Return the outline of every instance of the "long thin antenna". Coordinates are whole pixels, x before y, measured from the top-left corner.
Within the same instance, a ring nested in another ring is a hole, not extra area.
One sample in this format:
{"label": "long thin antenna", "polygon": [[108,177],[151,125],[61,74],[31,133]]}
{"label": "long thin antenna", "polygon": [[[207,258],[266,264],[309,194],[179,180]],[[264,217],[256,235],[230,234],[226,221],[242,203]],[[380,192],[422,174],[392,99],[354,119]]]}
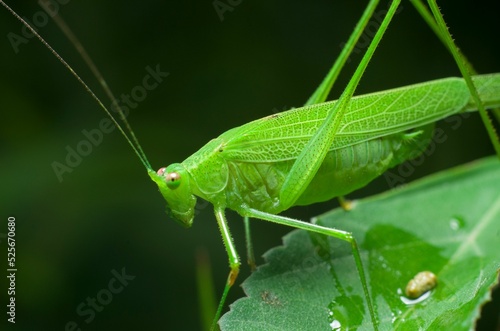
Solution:
{"label": "long thin antenna", "polygon": [[44,38],[21,17],[2,0],[0,2],[6,9],[37,37],[42,44],[50,51],[77,80],[105,112],[116,126],[132,148],[135,153],[139,158],[141,162],[148,170],[153,170],[137,139],[116,99],[109,88],[107,84],[95,65],[90,58],[80,42],[65,23],[59,15],[54,16],[55,21],[75,47],[93,73],[108,96],[116,107],[121,119],[124,123],[126,128],[130,131],[131,138],[127,135],[121,126],[110,112],[92,90],[64,59],[56,52]]}

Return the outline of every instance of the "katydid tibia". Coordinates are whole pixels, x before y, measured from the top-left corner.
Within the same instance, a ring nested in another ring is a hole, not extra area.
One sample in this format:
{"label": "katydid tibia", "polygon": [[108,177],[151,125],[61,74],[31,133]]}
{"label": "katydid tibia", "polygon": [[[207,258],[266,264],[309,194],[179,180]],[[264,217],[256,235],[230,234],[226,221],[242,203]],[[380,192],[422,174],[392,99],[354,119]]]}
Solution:
{"label": "katydid tibia", "polygon": [[[338,101],[324,102],[337,76],[377,6],[378,1],[371,1],[338,60],[326,78],[304,107],[273,115],[230,130],[210,142],[184,161],[156,171],[151,168],[139,144],[133,138],[130,143],[147,169],[149,176],[158,186],[167,203],[168,213],[187,228],[192,225],[197,196],[214,204],[214,211],[229,258],[230,272],[214,323],[218,320],[225,303],[225,299],[239,272],[240,261],[231,236],[224,211],[230,209],[237,211],[248,223],[248,218],[262,219],[339,238],[350,243],[363,287],[369,314],[376,330],[377,320],[356,242],[350,233],[276,215],[295,205],[307,205],[347,194],[365,185],[387,169],[417,155],[430,137],[434,122],[451,114],[482,108],[500,106],[500,74],[473,76],[471,80],[460,57],[455,56],[465,78],[450,78],[354,97],[354,92],[369,62],[399,5],[399,1],[393,2],[355,74]],[[434,13],[429,22],[439,36],[452,52],[457,52],[436,9],[435,2],[430,3]],[[423,7],[419,1],[413,1],[420,11]],[[493,133],[493,142],[498,146]]]}

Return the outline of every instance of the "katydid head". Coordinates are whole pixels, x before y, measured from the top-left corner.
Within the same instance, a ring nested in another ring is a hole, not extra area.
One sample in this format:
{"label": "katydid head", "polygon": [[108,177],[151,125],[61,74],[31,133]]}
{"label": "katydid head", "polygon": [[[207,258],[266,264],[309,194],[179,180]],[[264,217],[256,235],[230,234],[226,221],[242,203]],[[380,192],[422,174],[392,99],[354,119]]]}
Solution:
{"label": "katydid head", "polygon": [[178,163],[176,163],[160,169],[156,172],[149,170],[148,173],[151,178],[158,186],[160,191],[167,203],[167,213],[177,222],[187,228],[191,227],[194,217],[194,213],[196,202],[196,198],[192,193],[190,186],[190,178],[188,173],[182,165]]}

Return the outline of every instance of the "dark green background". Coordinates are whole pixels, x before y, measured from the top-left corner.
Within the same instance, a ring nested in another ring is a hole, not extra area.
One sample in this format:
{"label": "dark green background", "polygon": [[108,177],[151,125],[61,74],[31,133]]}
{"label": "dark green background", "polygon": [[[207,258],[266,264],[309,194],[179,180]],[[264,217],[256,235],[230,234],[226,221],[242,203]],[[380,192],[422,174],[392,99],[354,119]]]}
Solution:
{"label": "dark green background", "polygon": [[[228,272],[227,259],[210,206],[202,210],[189,231],[172,222],[164,213],[164,201],[125,141],[116,131],[105,135],[102,142],[59,184],[51,165],[53,161],[64,162],[67,146],[74,148],[84,137],[80,131],[96,129],[104,114],[54,57],[35,40],[21,46],[18,54],[14,53],[6,37],[9,32],[20,34],[20,24],[3,8],[0,12],[0,207],[0,267],[4,274],[7,247],[5,237],[7,216],[14,215],[17,221],[17,322],[14,330],[63,330],[67,322],[76,321],[83,330],[140,329],[196,330],[200,328],[195,277],[197,249],[206,249],[211,259],[216,290],[220,293]],[[183,160],[210,139],[235,126],[303,103],[323,77],[349,35],[366,2],[342,1],[243,1],[220,20],[210,1],[122,1],[118,3],[73,0],[61,7],[61,13],[83,42],[116,94],[127,93],[142,81],[146,66],[159,65],[171,75],[130,113],[129,120],[154,168]],[[407,2],[403,0],[403,7],[383,41],[358,89],[362,93],[459,74],[450,56]],[[479,72],[500,72],[498,8],[495,1],[449,1],[441,4],[445,17],[456,40]],[[493,153],[477,115],[472,115],[455,131],[448,122],[440,124],[448,137],[406,181]],[[113,269],[136,276],[88,325],[76,311],[78,305],[107,287]],[[51,22],[39,30],[85,80],[102,96],[97,84],[58,29]],[[281,236],[291,229],[254,220],[255,251],[258,257],[269,248],[281,244]],[[337,201],[320,205],[293,209],[287,215],[305,219],[337,206]],[[244,259],[242,223],[236,214],[228,213],[233,234]],[[358,197],[389,189],[387,181],[382,177],[366,189],[351,196]],[[361,56],[354,54],[333,95],[338,96]],[[21,15],[30,18],[41,9],[33,2],[14,6]],[[0,277],[1,306],[5,306],[5,277]],[[230,302],[242,295],[240,288],[235,286]],[[248,275],[248,267],[244,265],[238,284]],[[1,325],[7,317],[2,312]]]}

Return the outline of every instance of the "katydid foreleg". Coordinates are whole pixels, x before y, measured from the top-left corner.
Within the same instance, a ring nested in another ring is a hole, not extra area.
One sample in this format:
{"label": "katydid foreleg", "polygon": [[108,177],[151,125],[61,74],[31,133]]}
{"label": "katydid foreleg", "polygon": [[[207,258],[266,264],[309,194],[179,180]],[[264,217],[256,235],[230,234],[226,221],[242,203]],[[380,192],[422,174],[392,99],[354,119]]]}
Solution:
{"label": "katydid foreleg", "polygon": [[215,208],[215,215],[222,237],[225,248],[228,255],[230,268],[230,273],[229,273],[217,311],[211,327],[212,331],[215,328],[218,318],[221,314],[226,299],[230,289],[234,283],[238,275],[241,263],[237,252],[234,243],[233,239],[228,226],[226,217],[223,208]]}

